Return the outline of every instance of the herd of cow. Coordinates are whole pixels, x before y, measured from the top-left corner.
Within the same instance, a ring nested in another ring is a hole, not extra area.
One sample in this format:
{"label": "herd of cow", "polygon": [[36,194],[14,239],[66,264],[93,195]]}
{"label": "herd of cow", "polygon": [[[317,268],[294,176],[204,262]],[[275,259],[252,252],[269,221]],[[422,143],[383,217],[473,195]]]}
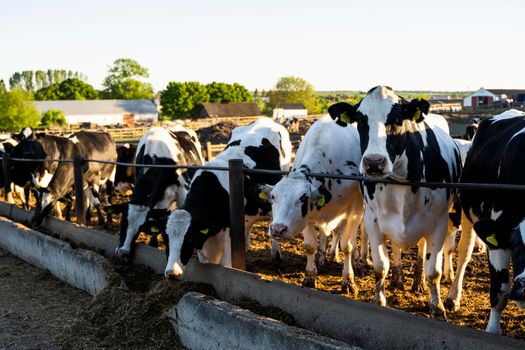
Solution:
{"label": "herd of cow", "polygon": [[[444,118],[429,113],[429,102],[419,99],[407,102],[386,85],[373,88],[356,106],[342,102],[330,106],[328,115],[322,117],[311,126],[300,145],[292,165],[292,147],[287,129],[268,118],[261,118],[249,125],[235,128],[225,150],[206,165],[214,169],[193,169],[158,167],[152,165],[205,165],[196,133],[182,127],[171,128],[153,127],[142,138],[136,148],[128,145],[118,147],[107,133],[82,131],[63,137],[36,134],[26,128],[14,139],[3,141],[0,151],[10,153],[10,158],[49,159],[72,159],[77,156],[93,160],[143,164],[136,169],[120,164],[88,162],[84,165],[85,208],[97,208],[100,223],[104,220],[101,210],[101,201],[107,205],[107,213],[122,212],[119,246],[115,254],[124,259],[132,259],[134,242],[140,232],[164,235],[168,260],[165,276],[174,279],[181,277],[189,260],[196,250],[199,261],[231,266],[231,252],[228,172],[215,169],[227,166],[230,159],[242,159],[246,168],[289,171],[286,176],[248,171],[244,176],[246,245],[248,248],[251,229],[255,222],[271,217],[268,234],[272,241],[272,259],[282,260],[279,244],[302,233],[307,261],[304,285],[314,287],[318,267],[324,263],[328,236],[333,235],[330,253],[337,259],[339,247],[343,252],[342,291],[355,292],[354,269],[362,269],[370,251],[376,279],[376,302],[386,306],[385,282],[390,266],[387,242],[392,250],[393,286],[402,287],[404,283],[401,250],[418,245],[418,256],[413,289],[422,290],[430,286],[430,315],[436,318],[446,319],[445,307],[452,312],[459,309],[463,277],[478,235],[488,248],[491,310],[486,331],[500,333],[501,314],[509,299],[525,308],[525,207],[521,202],[521,192],[511,194],[498,190],[454,189],[329,178],[307,175],[312,172],[330,175],[365,175],[376,180],[391,179],[402,182],[525,184],[525,169],[520,158],[525,150],[525,113],[511,110],[480,122],[473,141],[456,141],[449,136],[448,126]],[[53,208],[61,215],[58,201],[64,201],[69,209],[73,200],[73,164],[69,162],[32,162],[12,161],[10,167],[12,186],[28,204],[31,189],[37,196],[37,206],[33,220],[38,225]],[[111,192],[129,190],[133,191],[128,204],[111,206]],[[442,277],[453,282],[445,303],[440,298],[440,282]],[[456,273],[452,261],[456,232],[461,232]],[[361,250],[356,249],[359,231]],[[512,282],[510,276],[511,259],[513,270]]]}

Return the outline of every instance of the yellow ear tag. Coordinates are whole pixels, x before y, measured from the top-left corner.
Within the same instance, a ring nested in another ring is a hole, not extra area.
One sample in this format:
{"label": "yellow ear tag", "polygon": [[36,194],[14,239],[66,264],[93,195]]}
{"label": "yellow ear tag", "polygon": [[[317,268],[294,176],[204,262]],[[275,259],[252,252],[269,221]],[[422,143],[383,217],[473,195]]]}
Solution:
{"label": "yellow ear tag", "polygon": [[261,191],[259,194],[259,198],[262,199],[268,199],[268,196],[266,192],[265,191]]}
{"label": "yellow ear tag", "polygon": [[415,121],[416,121],[420,118],[421,114],[421,110],[418,108],[414,114],[413,119]]}
{"label": "yellow ear tag", "polygon": [[339,118],[340,122],[341,121],[348,124],[352,124],[351,123],[350,119],[346,112],[342,112]]}
{"label": "yellow ear tag", "polygon": [[160,232],[160,230],[156,227],[151,227],[151,232],[156,233]]}
{"label": "yellow ear tag", "polygon": [[204,234],[208,234],[209,230],[210,229],[203,229],[199,231]]}
{"label": "yellow ear tag", "polygon": [[126,191],[125,195],[127,196],[131,196],[133,193],[134,192],[130,189]]}
{"label": "yellow ear tag", "polygon": [[496,239],[496,235],[495,234],[491,234],[493,235],[487,237],[486,240],[486,241],[490,243],[494,246],[497,247],[498,245],[498,243]]}
{"label": "yellow ear tag", "polygon": [[322,195],[321,196],[316,203],[316,206],[321,207],[323,207],[325,204],[325,197],[326,196]]}

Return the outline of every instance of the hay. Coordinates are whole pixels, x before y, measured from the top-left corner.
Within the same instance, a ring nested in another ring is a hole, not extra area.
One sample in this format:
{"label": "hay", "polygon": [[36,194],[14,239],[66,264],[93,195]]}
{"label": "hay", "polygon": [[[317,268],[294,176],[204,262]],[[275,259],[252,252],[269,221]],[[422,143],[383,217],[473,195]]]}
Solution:
{"label": "hay", "polygon": [[128,265],[113,261],[113,266],[125,283],[119,282],[107,287],[87,304],[84,309],[77,314],[74,322],[64,327],[60,340],[68,344],[73,344],[75,348],[91,349],[95,346],[89,339],[97,339],[96,346],[104,348],[177,349],[182,348],[177,336],[165,314],[171,308],[176,305],[185,293],[192,291],[215,296],[215,290],[209,285],[185,282],[174,282],[165,280],[159,275],[155,275],[151,269],[140,265]]}

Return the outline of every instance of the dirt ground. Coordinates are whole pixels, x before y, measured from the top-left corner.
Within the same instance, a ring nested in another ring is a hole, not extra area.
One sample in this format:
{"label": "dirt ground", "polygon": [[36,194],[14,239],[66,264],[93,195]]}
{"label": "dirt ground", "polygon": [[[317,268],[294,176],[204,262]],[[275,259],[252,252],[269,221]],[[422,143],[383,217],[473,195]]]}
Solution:
{"label": "dirt ground", "polygon": [[[37,268],[14,257],[0,249],[0,349],[51,349],[74,348],[76,344],[60,341],[61,334],[67,331],[67,325],[72,323],[75,319],[76,315],[92,298],[89,294],[73,288],[53,277],[48,271]],[[96,346],[96,338],[92,344]]]}

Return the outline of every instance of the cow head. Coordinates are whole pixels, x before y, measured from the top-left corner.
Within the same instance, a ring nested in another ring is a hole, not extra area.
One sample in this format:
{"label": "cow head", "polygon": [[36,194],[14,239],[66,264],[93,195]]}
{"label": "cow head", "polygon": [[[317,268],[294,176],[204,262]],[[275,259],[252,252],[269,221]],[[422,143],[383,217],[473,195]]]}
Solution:
{"label": "cow head", "polygon": [[384,86],[379,86],[370,90],[366,96],[355,106],[342,102],[330,106],[328,112],[332,118],[342,125],[356,122],[360,137],[362,156],[360,164],[360,172],[366,175],[383,178],[395,175],[396,163],[404,152],[406,147],[405,134],[414,128],[414,123],[419,123],[423,121],[425,116],[429,111],[429,103],[425,100],[417,99],[407,102],[396,94],[391,88]]}
{"label": "cow head", "polygon": [[176,209],[169,216],[166,227],[166,233],[168,237],[169,253],[167,265],[165,271],[165,277],[171,279],[177,279],[181,278],[188,263],[195,250],[201,250],[208,238],[217,234],[222,228],[210,222],[204,222],[195,218],[187,211],[183,209]]}
{"label": "cow head", "polygon": [[57,199],[54,194],[46,189],[41,189],[40,194],[41,200],[37,201],[37,205],[35,209],[35,213],[32,218],[31,222],[36,225],[40,225],[45,217],[50,213],[54,204],[56,203]]}
{"label": "cow head", "polygon": [[509,298],[517,303],[520,308],[525,309],[525,224],[523,221],[518,228],[513,233],[511,239],[513,268],[514,274],[514,281],[512,289],[510,293]]}
{"label": "cow head", "polygon": [[309,216],[312,211],[321,209],[330,199],[331,195],[319,181],[310,178],[299,172],[294,171],[289,174],[274,186],[266,185],[260,186],[259,198],[266,200],[272,204],[272,215],[273,219],[269,229],[269,236],[278,241],[288,240],[293,238],[302,232],[306,225]]}
{"label": "cow head", "polygon": [[[22,185],[28,182],[33,181],[37,188],[43,187],[47,187],[53,175],[45,169],[45,164],[42,162],[13,162],[13,179],[17,184]],[[30,139],[23,139],[19,144],[14,147],[11,157],[15,158],[38,159],[44,159],[48,156],[41,143],[36,140]]]}

